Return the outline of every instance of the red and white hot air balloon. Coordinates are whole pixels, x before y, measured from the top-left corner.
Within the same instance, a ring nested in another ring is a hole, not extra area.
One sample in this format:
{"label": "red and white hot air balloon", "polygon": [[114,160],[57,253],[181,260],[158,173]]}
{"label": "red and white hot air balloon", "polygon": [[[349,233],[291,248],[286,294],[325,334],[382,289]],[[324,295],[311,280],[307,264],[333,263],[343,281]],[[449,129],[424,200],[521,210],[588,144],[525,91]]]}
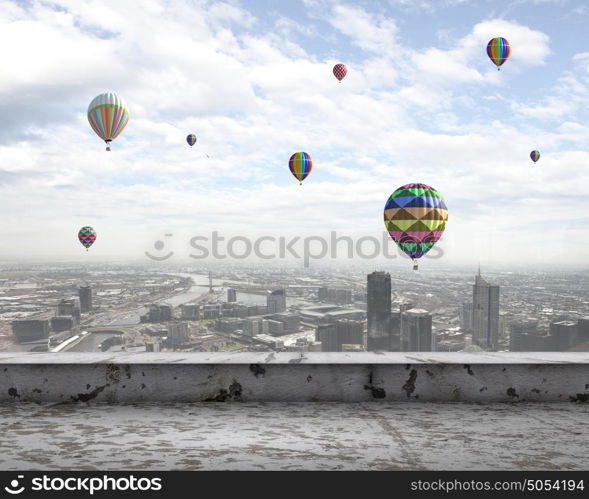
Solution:
{"label": "red and white hot air balloon", "polygon": [[341,82],[342,79],[346,76],[347,72],[347,67],[343,64],[341,63],[337,63],[333,68],[333,73],[336,78]]}

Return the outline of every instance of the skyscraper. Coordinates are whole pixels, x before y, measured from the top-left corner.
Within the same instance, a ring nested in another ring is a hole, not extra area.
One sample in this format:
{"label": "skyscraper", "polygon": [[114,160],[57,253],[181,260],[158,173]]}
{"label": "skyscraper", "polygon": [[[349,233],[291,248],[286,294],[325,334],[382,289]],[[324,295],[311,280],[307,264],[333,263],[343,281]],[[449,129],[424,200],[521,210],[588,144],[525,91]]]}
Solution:
{"label": "skyscraper", "polygon": [[80,318],[80,306],[79,301],[76,297],[72,299],[63,299],[58,303],[57,310],[57,315],[62,316],[67,316],[65,315],[74,316],[79,322]]}
{"label": "skyscraper", "polygon": [[475,277],[475,283],[473,286],[472,329],[472,343],[486,350],[497,350],[499,331],[499,286],[491,284],[482,278],[479,267],[479,273]]}
{"label": "skyscraper", "polygon": [[326,352],[336,352],[343,351],[343,345],[358,345],[362,350],[364,346],[364,325],[362,321],[349,320],[339,320],[334,323],[318,325],[316,333],[316,341],[322,342],[321,351]]}
{"label": "skyscraper", "polygon": [[230,287],[227,291],[227,302],[231,303],[237,301],[237,293],[235,289],[231,288]]}
{"label": "skyscraper", "polygon": [[83,313],[89,312],[93,308],[92,299],[92,290],[91,286],[81,286],[78,291],[80,304],[80,311]]}
{"label": "skyscraper", "polygon": [[565,351],[571,348],[575,344],[577,337],[577,325],[574,321],[566,321],[551,322],[549,326],[550,335],[554,337],[553,343],[555,351]]}
{"label": "skyscraper", "polygon": [[267,303],[268,313],[278,313],[286,311],[286,293],[284,289],[278,289],[271,292],[267,297]]}
{"label": "skyscraper", "polygon": [[414,308],[401,313],[401,351],[432,351],[432,315],[425,310]]}
{"label": "skyscraper", "polygon": [[367,275],[367,318],[368,336],[367,347],[368,351],[381,350],[389,351],[391,347],[390,343],[391,327],[391,281],[390,274],[380,271],[376,271]]}

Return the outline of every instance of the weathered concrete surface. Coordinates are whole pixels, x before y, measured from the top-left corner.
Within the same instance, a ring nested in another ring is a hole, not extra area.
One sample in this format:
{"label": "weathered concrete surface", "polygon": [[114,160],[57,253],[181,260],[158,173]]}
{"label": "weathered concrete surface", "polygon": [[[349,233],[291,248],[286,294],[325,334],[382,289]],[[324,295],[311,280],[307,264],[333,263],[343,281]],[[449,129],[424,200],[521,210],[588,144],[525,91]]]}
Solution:
{"label": "weathered concrete surface", "polygon": [[441,353],[403,354],[386,353],[322,354],[313,355],[260,353],[220,354],[189,354],[5,354],[0,357],[0,402],[75,402],[104,401],[114,403],[147,402],[250,401],[437,401],[512,402],[518,401],[589,402],[589,354],[445,354]]}
{"label": "weathered concrete surface", "polygon": [[589,352],[479,352],[475,353],[457,352],[371,352],[335,353],[310,352],[302,354],[295,353],[239,352],[234,353],[220,352],[212,353],[206,352],[174,353],[170,352],[150,353],[124,352],[84,353],[0,352],[0,364],[193,364],[357,364],[450,364],[568,364],[589,364]]}
{"label": "weathered concrete surface", "polygon": [[528,403],[491,405],[410,403],[403,404],[331,403],[298,404],[294,403],[190,404],[169,404],[110,405],[102,404],[0,404],[0,470],[226,470],[589,470],[589,404],[558,404]]}

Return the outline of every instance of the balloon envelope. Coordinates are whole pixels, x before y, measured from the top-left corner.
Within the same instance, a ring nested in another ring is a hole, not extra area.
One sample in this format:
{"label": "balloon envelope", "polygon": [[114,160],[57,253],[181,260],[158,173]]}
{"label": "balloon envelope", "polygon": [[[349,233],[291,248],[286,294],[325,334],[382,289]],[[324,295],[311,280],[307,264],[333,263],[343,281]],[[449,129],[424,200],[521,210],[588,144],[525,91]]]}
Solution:
{"label": "balloon envelope", "polygon": [[385,226],[390,236],[404,253],[414,260],[420,258],[430,250],[441,237],[445,229],[448,218],[448,212],[441,194],[435,189],[424,184],[417,183],[403,185],[392,193],[386,203],[384,210],[384,218]]}
{"label": "balloon envelope", "polygon": [[497,37],[492,39],[488,42],[487,49],[487,53],[492,62],[499,68],[509,57],[511,51],[509,42],[505,38],[501,37]]}
{"label": "balloon envelope", "polygon": [[530,156],[533,162],[535,163],[539,160],[540,156],[540,155],[539,151],[535,150],[533,150],[530,154]]}
{"label": "balloon envelope", "polygon": [[81,244],[87,249],[94,244],[97,236],[95,230],[89,226],[85,226],[80,229],[78,234],[78,238]]}
{"label": "balloon envelope", "polygon": [[342,79],[346,76],[347,72],[347,68],[344,64],[341,63],[337,64],[333,67],[333,73],[336,78],[341,82]]}
{"label": "balloon envelope", "polygon": [[110,150],[109,143],[120,135],[127,124],[129,119],[129,111],[124,101],[114,93],[103,93],[94,98],[89,105],[87,114],[90,125],[97,135],[105,141],[107,145],[107,150]]}
{"label": "balloon envelope", "polygon": [[192,147],[196,142],[197,140],[197,138],[195,134],[189,134],[186,138],[187,143]]}
{"label": "balloon envelope", "polygon": [[301,183],[311,173],[313,166],[313,161],[308,153],[304,152],[297,152],[292,155],[289,161],[289,168],[291,172]]}

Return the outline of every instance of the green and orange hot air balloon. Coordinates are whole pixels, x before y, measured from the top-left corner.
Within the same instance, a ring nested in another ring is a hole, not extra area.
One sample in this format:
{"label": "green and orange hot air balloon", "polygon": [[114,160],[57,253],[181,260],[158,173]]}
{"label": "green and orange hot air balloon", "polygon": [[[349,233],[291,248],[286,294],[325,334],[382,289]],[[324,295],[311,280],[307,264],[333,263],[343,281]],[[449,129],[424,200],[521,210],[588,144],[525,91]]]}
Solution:
{"label": "green and orange hot air balloon", "polygon": [[385,204],[384,213],[385,226],[390,236],[400,249],[412,259],[414,264],[414,270],[418,269],[417,260],[427,253],[441,237],[445,229],[448,218],[448,210],[440,193],[435,189],[427,185],[419,183],[413,183],[401,186],[392,193]]}
{"label": "green and orange hot air balloon", "polygon": [[93,245],[97,237],[96,232],[91,226],[84,226],[79,230],[78,237],[79,242],[86,248],[86,252]]}

